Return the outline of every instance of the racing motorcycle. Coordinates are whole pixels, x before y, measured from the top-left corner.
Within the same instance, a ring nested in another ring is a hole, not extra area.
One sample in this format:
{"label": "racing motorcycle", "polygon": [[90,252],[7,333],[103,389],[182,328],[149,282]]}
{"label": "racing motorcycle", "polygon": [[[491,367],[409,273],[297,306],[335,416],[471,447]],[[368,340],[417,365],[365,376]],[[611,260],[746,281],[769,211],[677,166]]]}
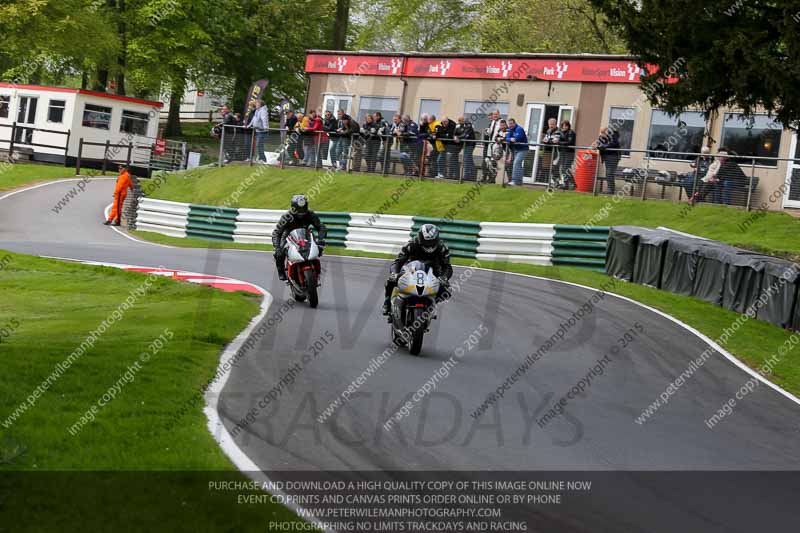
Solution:
{"label": "racing motorcycle", "polygon": [[406,345],[413,356],[420,353],[425,332],[429,331],[430,322],[434,316],[436,296],[439,290],[440,282],[431,268],[421,261],[412,261],[404,265],[391,298],[391,310],[389,319],[392,341],[400,346]]}
{"label": "racing motorcycle", "polygon": [[294,298],[297,302],[302,302],[308,299],[310,307],[316,308],[318,304],[318,290],[321,273],[320,256],[320,249],[314,237],[313,233],[305,229],[300,228],[292,231],[286,239],[285,247],[287,262],[287,272],[288,282]]}

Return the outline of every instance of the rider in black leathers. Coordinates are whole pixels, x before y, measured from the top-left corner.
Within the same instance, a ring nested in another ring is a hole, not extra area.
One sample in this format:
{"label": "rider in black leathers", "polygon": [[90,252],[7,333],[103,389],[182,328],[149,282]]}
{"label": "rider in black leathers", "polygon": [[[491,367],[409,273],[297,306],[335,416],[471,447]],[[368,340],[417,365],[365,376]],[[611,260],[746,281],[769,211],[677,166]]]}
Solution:
{"label": "rider in black leathers", "polygon": [[440,286],[437,296],[437,303],[449,297],[449,280],[453,274],[453,269],[450,262],[450,253],[446,244],[440,239],[438,228],[432,224],[424,224],[420,229],[417,235],[402,248],[397,257],[390,266],[390,274],[385,286],[385,298],[382,311],[384,315],[390,315],[390,301],[392,292],[397,285],[399,274],[406,263],[416,260],[423,261],[431,267],[435,276],[439,278]]}
{"label": "rider in black leathers", "polygon": [[305,195],[296,195],[292,198],[290,210],[285,213],[276,225],[272,235],[277,273],[281,281],[287,281],[284,246],[286,237],[295,229],[313,227],[316,231],[316,240],[321,257],[327,233],[326,227],[315,212],[308,209],[308,201]]}

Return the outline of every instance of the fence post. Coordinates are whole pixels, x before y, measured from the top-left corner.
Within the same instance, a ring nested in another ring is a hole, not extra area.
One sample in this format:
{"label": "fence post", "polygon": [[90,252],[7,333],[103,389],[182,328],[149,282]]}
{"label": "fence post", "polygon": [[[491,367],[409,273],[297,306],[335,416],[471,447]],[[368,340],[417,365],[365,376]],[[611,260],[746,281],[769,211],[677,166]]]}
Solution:
{"label": "fence post", "polygon": [[420,152],[421,154],[419,162],[419,176],[421,180],[424,178],[425,168],[425,162],[427,158],[427,148],[428,144],[427,140],[423,139],[422,149]]}
{"label": "fence post", "polygon": [[[600,156],[598,151],[596,158],[595,171],[593,183],[593,196],[597,196],[598,192],[599,180],[599,170],[601,162]],[[595,158],[595,154],[590,154],[593,159]]]}
{"label": "fence post", "polygon": [[225,132],[226,128],[224,124],[221,126],[222,132],[220,138],[220,145],[218,162],[218,166],[220,167],[224,166],[224,146]]}
{"label": "fence post", "polygon": [[251,135],[250,148],[248,160],[249,160],[249,166],[253,166],[253,156],[255,144],[255,128],[251,128]]}
{"label": "fence post", "polygon": [[76,175],[80,175],[81,167],[81,159],[84,140],[82,136],[79,140],[79,145],[76,163]]}
{"label": "fence post", "polygon": [[127,153],[126,164],[129,168],[130,167],[132,160],[132,158],[133,142],[131,141],[128,146],[128,151]]}
{"label": "fence post", "polygon": [[348,152],[346,161],[346,165],[348,174],[352,173],[352,168],[354,163],[353,160],[353,140],[354,138],[351,134],[350,138],[350,142],[348,144]]}
{"label": "fence post", "polygon": [[105,144],[104,150],[104,154],[102,166],[102,174],[105,175],[106,173],[107,164],[108,152],[110,145],[110,140],[107,140]]}
{"label": "fence post", "polygon": [[752,192],[753,186],[754,177],[755,169],[755,159],[753,159],[751,166],[751,174],[748,186],[748,190],[746,204],[746,211],[750,211],[751,209]]}
{"label": "fence post", "polygon": [[650,162],[650,158],[648,156],[646,163],[646,167],[645,174],[643,179],[642,186],[641,200],[643,201],[647,198],[645,198],[647,186],[647,184],[649,176]]}
{"label": "fence post", "polygon": [[65,161],[65,166],[67,166],[67,159],[68,155],[69,143],[71,135],[71,129],[67,131],[67,133],[64,151]]}
{"label": "fence post", "polygon": [[9,148],[8,161],[13,163],[13,152],[16,133],[17,124],[15,121],[12,125],[11,138],[10,137]]}
{"label": "fence post", "polygon": [[209,110],[208,115],[208,123],[212,123],[213,121],[213,110]]}
{"label": "fence post", "polygon": [[384,155],[382,166],[382,175],[386,176],[387,172],[388,160],[389,162],[392,142],[389,140],[393,138],[389,135],[384,136],[384,152],[383,157]]}
{"label": "fence post", "polygon": [[691,202],[692,198],[697,194],[697,185],[699,174],[699,169],[702,155],[696,159],[695,167],[694,178],[691,197],[686,199]]}

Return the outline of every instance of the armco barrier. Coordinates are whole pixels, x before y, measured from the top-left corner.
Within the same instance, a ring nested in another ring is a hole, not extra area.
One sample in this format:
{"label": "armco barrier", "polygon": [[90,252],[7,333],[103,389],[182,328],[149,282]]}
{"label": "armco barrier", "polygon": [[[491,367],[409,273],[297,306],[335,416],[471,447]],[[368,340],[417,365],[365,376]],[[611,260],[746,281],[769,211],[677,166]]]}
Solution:
{"label": "armco barrier", "polygon": [[[426,223],[436,224],[440,228],[442,237],[455,257],[474,258],[487,261],[514,262],[542,265],[562,265],[582,267],[601,271],[604,269],[608,228],[545,224],[466,221],[402,215],[332,212],[317,212],[328,229],[327,243],[353,250],[394,254]],[[136,228],[177,237],[196,237],[245,243],[271,244],[271,233],[285,211],[268,209],[228,208],[189,204],[143,198],[139,203]]]}

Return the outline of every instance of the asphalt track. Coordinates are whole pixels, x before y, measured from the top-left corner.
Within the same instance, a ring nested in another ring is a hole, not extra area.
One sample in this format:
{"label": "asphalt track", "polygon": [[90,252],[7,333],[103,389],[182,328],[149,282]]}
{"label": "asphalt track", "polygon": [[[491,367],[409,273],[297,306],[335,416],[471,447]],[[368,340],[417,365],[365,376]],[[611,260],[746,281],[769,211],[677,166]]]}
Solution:
{"label": "asphalt track", "polygon": [[[476,270],[434,324],[418,358],[401,349],[364,381],[352,399],[321,425],[315,418],[388,347],[388,327],[379,311],[387,265],[386,261],[326,256],[319,309],[295,304],[232,371],[219,400],[219,414],[241,450],[265,471],[355,471],[404,472],[406,477],[448,471],[474,477],[488,471],[533,472],[543,480],[569,470],[574,477],[598,480],[590,494],[566,504],[515,509],[537,531],[796,531],[800,493],[800,404],[763,383],[736,406],[736,411],[711,430],[703,423],[752,376],[717,352],[644,425],[633,422],[709,344],[673,320],[609,293],[477,420],[470,415],[518,366],[521,360],[552,336],[595,292],[586,288],[530,277]],[[57,214],[50,209],[77,183],[71,180],[22,191],[0,202],[0,248],[28,254],[174,268],[232,277],[260,285],[274,295],[270,317],[288,300],[288,290],[276,278],[271,256],[263,252],[175,248],[137,242],[101,224],[103,208],[110,203],[114,181],[96,179]],[[452,355],[481,324],[488,331],[426,398],[388,432],[381,426]],[[611,356],[604,373],[542,429],[535,422],[606,354]],[[249,424],[242,421],[279,382],[317,339],[333,338]],[[618,339],[633,328],[638,333],[623,349]],[[201,312],[196,327],[204,326]]]}

